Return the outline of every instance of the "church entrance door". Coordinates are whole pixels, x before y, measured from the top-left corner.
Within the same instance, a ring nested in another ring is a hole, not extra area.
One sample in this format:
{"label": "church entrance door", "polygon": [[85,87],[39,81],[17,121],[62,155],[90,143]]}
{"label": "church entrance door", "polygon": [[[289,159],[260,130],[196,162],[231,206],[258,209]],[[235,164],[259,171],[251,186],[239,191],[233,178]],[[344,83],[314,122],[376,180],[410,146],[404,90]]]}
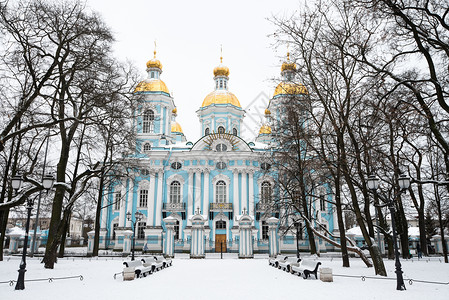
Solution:
{"label": "church entrance door", "polygon": [[227,252],[226,238],[226,234],[216,234],[215,237],[215,251],[216,253]]}

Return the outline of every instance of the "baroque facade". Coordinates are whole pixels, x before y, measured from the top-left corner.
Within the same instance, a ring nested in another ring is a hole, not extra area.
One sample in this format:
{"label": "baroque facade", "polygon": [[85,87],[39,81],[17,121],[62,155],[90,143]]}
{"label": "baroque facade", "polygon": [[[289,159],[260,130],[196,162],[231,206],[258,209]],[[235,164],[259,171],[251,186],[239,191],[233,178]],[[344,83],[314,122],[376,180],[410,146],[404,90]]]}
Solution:
{"label": "baroque facade", "polygon": [[[250,243],[255,253],[268,252],[269,227],[267,219],[278,213],[265,214],[267,205],[275,192],[275,174],[270,168],[270,159],[267,155],[272,137],[270,124],[275,119],[280,119],[282,98],[294,94],[299,96],[307,94],[306,87],[292,83],[296,65],[288,59],[282,64],[282,80],[276,88],[265,114],[266,123],[261,126],[259,134],[254,141],[247,142],[240,137],[245,113],[237,97],[229,91],[229,68],[221,63],[213,70],[215,89],[205,97],[197,112],[202,137],[194,143],[187,141],[180,125],[176,122],[177,110],[175,103],[166,85],[161,79],[162,65],[154,52],[154,58],[147,62],[148,77],[137,85],[134,94],[142,99],[135,113],[136,145],[132,155],[125,159],[134,166],[127,178],[117,180],[104,192],[101,225],[100,247],[124,252],[124,239],[134,225],[134,218],[130,222],[127,213],[132,219],[137,211],[143,214],[142,220],[135,222],[136,249],[144,249],[154,253],[163,251],[164,237],[167,230],[165,218],[169,217],[173,230],[175,252],[190,252],[192,245],[192,217],[200,215],[205,220],[203,237],[205,250],[212,252],[239,252],[239,227],[244,219],[250,233]],[[331,232],[334,228],[334,214],[328,201],[321,201],[319,210],[322,220]],[[288,233],[280,239],[279,248],[283,252],[296,250],[295,233]],[[308,241],[303,236],[299,247],[308,250]],[[320,242],[322,250],[331,246]]]}

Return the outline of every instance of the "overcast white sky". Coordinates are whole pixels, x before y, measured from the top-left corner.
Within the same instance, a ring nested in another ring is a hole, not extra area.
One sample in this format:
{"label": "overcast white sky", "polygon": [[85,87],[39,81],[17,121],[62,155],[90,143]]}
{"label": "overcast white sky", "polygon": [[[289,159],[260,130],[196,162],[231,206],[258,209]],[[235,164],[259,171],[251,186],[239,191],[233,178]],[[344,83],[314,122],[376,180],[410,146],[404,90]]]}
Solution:
{"label": "overcast white sky", "polygon": [[300,8],[302,0],[290,0],[208,1],[204,0],[176,1],[163,0],[159,1],[137,0],[120,1],[100,0],[87,0],[88,6],[99,12],[115,34],[117,41],[115,45],[115,56],[132,61],[141,71],[143,80],[146,76],[146,62],[153,57],[154,41],[157,40],[157,57],[163,65],[163,73],[161,77],[173,95],[178,111],[178,120],[188,140],[195,142],[200,136],[198,119],[195,112],[201,105],[206,95],[213,90],[213,68],[219,64],[220,45],[223,44],[223,63],[230,68],[230,89],[238,98],[242,106],[247,112],[245,121],[248,125],[248,131],[242,135],[248,139],[256,135],[267,103],[267,97],[271,97],[276,84],[272,79],[279,76],[281,64],[286,52],[286,48],[273,48],[274,38],[267,36],[274,32],[275,28],[268,19],[273,15],[288,17]]}

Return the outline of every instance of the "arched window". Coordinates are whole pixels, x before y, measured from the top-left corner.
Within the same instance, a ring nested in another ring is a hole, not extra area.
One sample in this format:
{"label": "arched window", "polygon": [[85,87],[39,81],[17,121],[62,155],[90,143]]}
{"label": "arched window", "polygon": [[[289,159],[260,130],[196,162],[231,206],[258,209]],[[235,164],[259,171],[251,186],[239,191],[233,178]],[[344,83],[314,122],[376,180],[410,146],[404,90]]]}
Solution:
{"label": "arched window", "polygon": [[320,201],[320,209],[321,211],[325,211],[326,209],[326,205],[325,196],[322,194],[321,193],[319,197]]}
{"label": "arched window", "polygon": [[173,181],[170,185],[170,202],[173,203],[180,203],[181,199],[181,184],[177,181]]}
{"label": "arched window", "polygon": [[143,115],[143,123],[142,127],[143,133],[153,133],[154,131],[154,111],[152,110],[146,110]]}
{"label": "arched window", "polygon": [[227,146],[224,144],[217,144],[216,146],[216,150],[219,152],[223,152],[227,150]]}
{"label": "arched window", "polygon": [[209,135],[210,134],[210,130],[211,129],[207,128],[205,130],[205,136]]}
{"label": "arched window", "polygon": [[272,190],[270,182],[264,181],[261,186],[261,201],[265,203],[270,202],[271,200]]}
{"label": "arched window", "polygon": [[226,221],[222,220],[218,220],[216,223],[216,229],[226,229]]}
{"label": "arched window", "polygon": [[216,183],[216,202],[219,203],[225,203],[226,201],[226,183],[223,181],[221,180]]}
{"label": "arched window", "polygon": [[151,150],[151,144],[149,143],[145,143],[143,149],[144,147],[144,151],[146,152]]}
{"label": "arched window", "polygon": [[269,233],[269,227],[266,221],[262,221],[262,239],[264,240],[268,240],[269,238],[268,231]]}
{"label": "arched window", "polygon": [[218,133],[222,134],[225,133],[225,128],[223,126],[219,126],[217,130],[218,132]]}
{"label": "arched window", "polygon": [[233,135],[236,136],[238,135],[237,129],[235,128],[233,128]]}

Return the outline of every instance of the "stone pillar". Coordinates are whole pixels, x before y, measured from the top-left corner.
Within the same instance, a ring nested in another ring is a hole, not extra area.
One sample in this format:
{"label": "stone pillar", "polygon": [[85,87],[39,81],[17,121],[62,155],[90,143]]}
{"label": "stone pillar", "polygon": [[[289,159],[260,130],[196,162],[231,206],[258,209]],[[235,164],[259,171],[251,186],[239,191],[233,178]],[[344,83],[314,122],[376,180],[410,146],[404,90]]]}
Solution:
{"label": "stone pillar", "polygon": [[279,240],[278,229],[279,219],[275,218],[276,217],[272,217],[266,220],[266,221],[269,227],[269,257],[275,258],[280,252],[279,249]]}
{"label": "stone pillar", "polygon": [[202,172],[199,170],[198,169],[195,173],[195,209],[201,207],[201,176]]}
{"label": "stone pillar", "polygon": [[[119,215],[119,223],[118,227],[122,228],[125,226],[126,216],[126,201],[130,201],[130,194],[132,194],[129,189],[127,189],[122,199],[121,199]],[[131,180],[129,178],[128,180],[128,184],[130,184]]]}
{"label": "stone pillar", "polygon": [[203,205],[202,214],[206,216],[209,210],[209,170],[205,170],[204,175],[204,182],[203,201]]}
{"label": "stone pillar", "polygon": [[16,233],[12,233],[8,234],[10,238],[9,251],[11,253],[17,253],[18,251],[20,240],[22,233],[18,233],[18,232]]}
{"label": "stone pillar", "polygon": [[241,214],[240,210],[239,195],[238,196],[239,187],[238,174],[239,174],[238,170],[235,170],[234,168],[233,172],[234,178],[233,183],[234,181],[233,192],[233,197],[234,201],[233,203],[234,213],[234,217],[236,217]]}
{"label": "stone pillar", "polygon": [[239,214],[243,214],[242,211],[244,207],[247,207],[247,174],[246,172],[242,172],[241,175],[241,201],[239,210]]}
{"label": "stone pillar", "polygon": [[163,219],[163,220],[166,226],[166,230],[163,247],[163,254],[167,257],[173,258],[174,256],[174,227],[177,221],[177,219],[171,216],[169,216]]}
{"label": "stone pillar", "polygon": [[191,223],[190,218],[193,214],[193,191],[194,187],[193,180],[193,170],[189,170],[188,181],[188,198],[187,209],[188,227]]}
{"label": "stone pillar", "polygon": [[93,230],[87,233],[88,237],[88,247],[87,252],[88,256],[91,256],[93,253],[94,243],[95,231]]}
{"label": "stone pillar", "polygon": [[65,238],[67,239],[66,240],[65,245],[67,246],[71,246],[72,242],[72,238],[69,236]]}
{"label": "stone pillar", "polygon": [[239,258],[253,258],[253,252],[252,229],[252,219],[249,215],[245,213],[244,215],[240,217],[239,222]]}
{"label": "stone pillar", "polygon": [[35,248],[33,253],[38,253],[38,250],[41,243],[41,234],[42,233],[38,232],[36,234],[36,240],[34,244],[34,246]]}
{"label": "stone pillar", "polygon": [[204,237],[205,235],[204,224],[206,220],[203,216],[199,214],[199,210],[198,210],[196,215],[192,217],[191,245],[190,254],[190,258],[205,258],[205,241]]}
{"label": "stone pillar", "polygon": [[151,173],[150,175],[150,179],[149,198],[148,208],[147,215],[148,213],[147,222],[147,226],[154,226],[154,215],[155,187],[155,174]]}
{"label": "stone pillar", "polygon": [[123,230],[123,238],[124,236],[123,243],[123,254],[127,254],[131,253],[132,241],[133,231],[129,230],[125,230],[124,232]]}
{"label": "stone pillar", "polygon": [[252,169],[249,173],[248,188],[249,201],[249,205],[248,210],[249,208],[248,214],[253,216],[255,215],[254,204],[254,173]]}
{"label": "stone pillar", "polygon": [[129,184],[128,197],[127,196],[128,200],[127,207],[125,214],[125,226],[127,227],[131,227],[131,221],[126,218],[126,213],[130,212],[132,216],[133,214],[134,216],[133,210],[134,192],[134,179],[131,179]]}
{"label": "stone pillar", "polygon": [[163,201],[162,197],[163,183],[163,179],[164,173],[162,169],[158,174],[157,189],[156,207],[156,211],[155,226],[157,227],[161,227],[162,223],[161,224],[162,212],[162,205]]}

